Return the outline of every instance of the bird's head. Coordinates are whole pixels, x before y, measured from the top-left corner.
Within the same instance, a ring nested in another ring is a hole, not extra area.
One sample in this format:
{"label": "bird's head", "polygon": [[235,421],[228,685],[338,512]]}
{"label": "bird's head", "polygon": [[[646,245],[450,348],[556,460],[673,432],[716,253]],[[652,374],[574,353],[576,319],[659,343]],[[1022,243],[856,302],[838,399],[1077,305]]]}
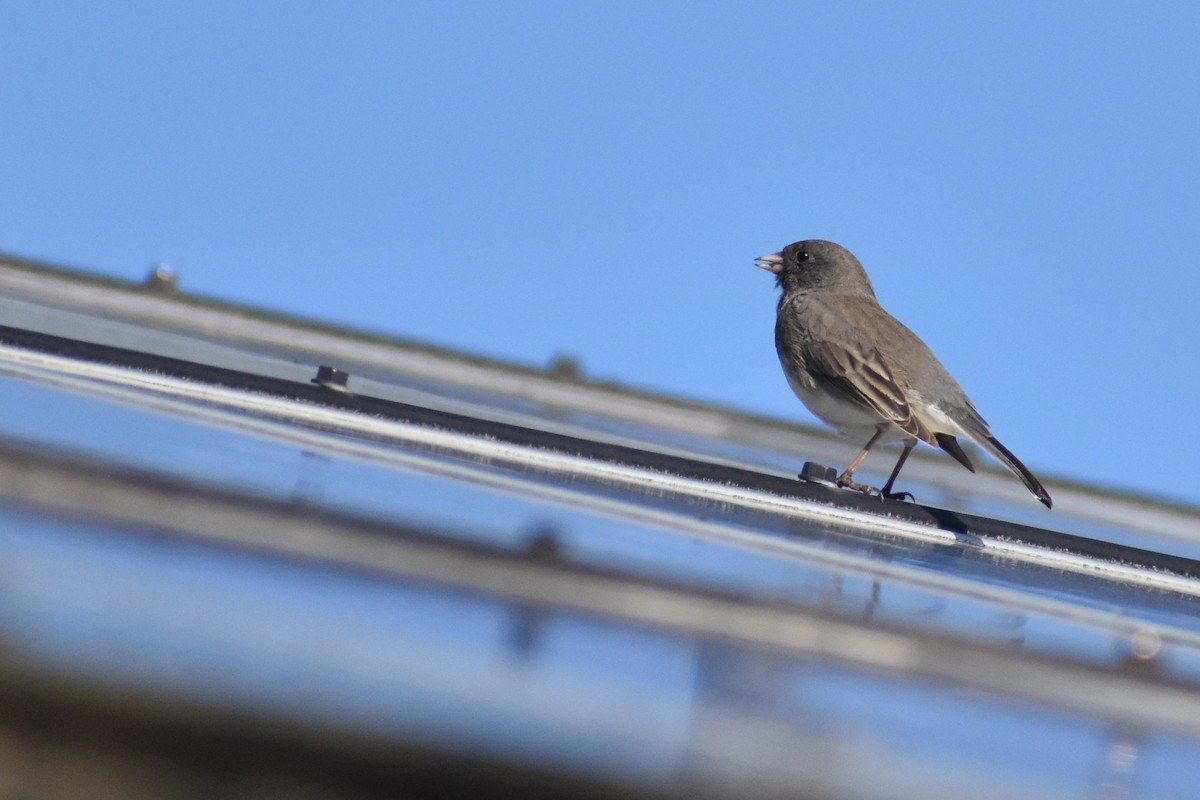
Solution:
{"label": "bird's head", "polygon": [[858,259],[844,247],[829,241],[813,239],[792,243],[776,253],[762,256],[755,260],[755,265],[775,274],[777,284],[786,294],[798,291],[824,290],[850,294],[865,294],[874,297],[874,292],[866,273]]}

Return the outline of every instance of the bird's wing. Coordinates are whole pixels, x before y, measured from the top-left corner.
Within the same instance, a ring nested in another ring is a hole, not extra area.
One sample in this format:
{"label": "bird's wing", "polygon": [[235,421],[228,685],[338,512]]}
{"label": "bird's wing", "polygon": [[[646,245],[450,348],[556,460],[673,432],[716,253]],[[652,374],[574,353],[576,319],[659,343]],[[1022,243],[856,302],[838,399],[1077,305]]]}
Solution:
{"label": "bird's wing", "polygon": [[932,431],[914,414],[904,390],[886,360],[835,303],[811,297],[798,299],[805,306],[794,310],[805,324],[793,339],[810,371],[824,377],[824,386],[872,409],[885,420],[892,422],[909,434],[934,446],[938,446]]}

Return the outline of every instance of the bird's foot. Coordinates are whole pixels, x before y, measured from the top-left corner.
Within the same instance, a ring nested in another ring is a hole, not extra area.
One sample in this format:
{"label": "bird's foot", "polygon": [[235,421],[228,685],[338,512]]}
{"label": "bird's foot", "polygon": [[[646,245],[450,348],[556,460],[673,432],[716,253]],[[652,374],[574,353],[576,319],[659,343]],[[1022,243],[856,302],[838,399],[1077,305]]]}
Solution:
{"label": "bird's foot", "polygon": [[846,488],[861,492],[868,496],[879,491],[872,487],[858,483],[852,480],[849,475],[844,473],[836,478],[836,485],[842,488]]}
{"label": "bird's foot", "polygon": [[881,492],[881,497],[886,500],[915,502],[915,498],[913,494],[905,491],[899,492],[892,492]]}

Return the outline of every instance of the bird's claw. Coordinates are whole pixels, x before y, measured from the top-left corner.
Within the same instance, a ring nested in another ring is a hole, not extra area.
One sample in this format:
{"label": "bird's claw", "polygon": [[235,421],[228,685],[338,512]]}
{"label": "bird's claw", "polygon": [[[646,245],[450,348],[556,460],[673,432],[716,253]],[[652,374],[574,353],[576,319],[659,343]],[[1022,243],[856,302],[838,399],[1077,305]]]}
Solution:
{"label": "bird's claw", "polygon": [[909,502],[915,503],[915,497],[909,492],[894,492],[882,490],[863,484],[858,483],[843,474],[836,479],[836,485],[840,487],[858,491],[868,496],[878,497],[882,500]]}
{"label": "bird's claw", "polygon": [[837,477],[836,484],[840,487],[858,491],[869,496],[879,491],[867,485],[857,483],[845,475]]}

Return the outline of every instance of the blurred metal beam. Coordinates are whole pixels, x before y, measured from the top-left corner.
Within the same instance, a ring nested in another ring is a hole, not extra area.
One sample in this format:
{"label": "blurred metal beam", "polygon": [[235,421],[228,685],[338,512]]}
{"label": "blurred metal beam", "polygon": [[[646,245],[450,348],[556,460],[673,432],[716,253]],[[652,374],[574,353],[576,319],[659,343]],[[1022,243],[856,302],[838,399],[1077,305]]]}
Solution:
{"label": "blurred metal beam", "polygon": [[167,537],[305,561],[325,568],[351,569],[389,580],[412,581],[500,597],[517,604],[587,614],[735,646],[808,659],[828,660],[867,670],[938,680],[1022,701],[1095,714],[1120,725],[1160,726],[1200,736],[1200,686],[1170,678],[1155,668],[1154,657],[1134,649],[1127,663],[1112,668],[1022,651],[977,640],[853,618],[735,592],[718,591],[574,563],[541,546],[525,552],[446,537],[446,532],[394,525],[327,510],[316,513],[307,503],[270,500],[138,470],[41,450],[21,442],[0,440],[0,502],[42,513],[117,524],[142,536]]}

